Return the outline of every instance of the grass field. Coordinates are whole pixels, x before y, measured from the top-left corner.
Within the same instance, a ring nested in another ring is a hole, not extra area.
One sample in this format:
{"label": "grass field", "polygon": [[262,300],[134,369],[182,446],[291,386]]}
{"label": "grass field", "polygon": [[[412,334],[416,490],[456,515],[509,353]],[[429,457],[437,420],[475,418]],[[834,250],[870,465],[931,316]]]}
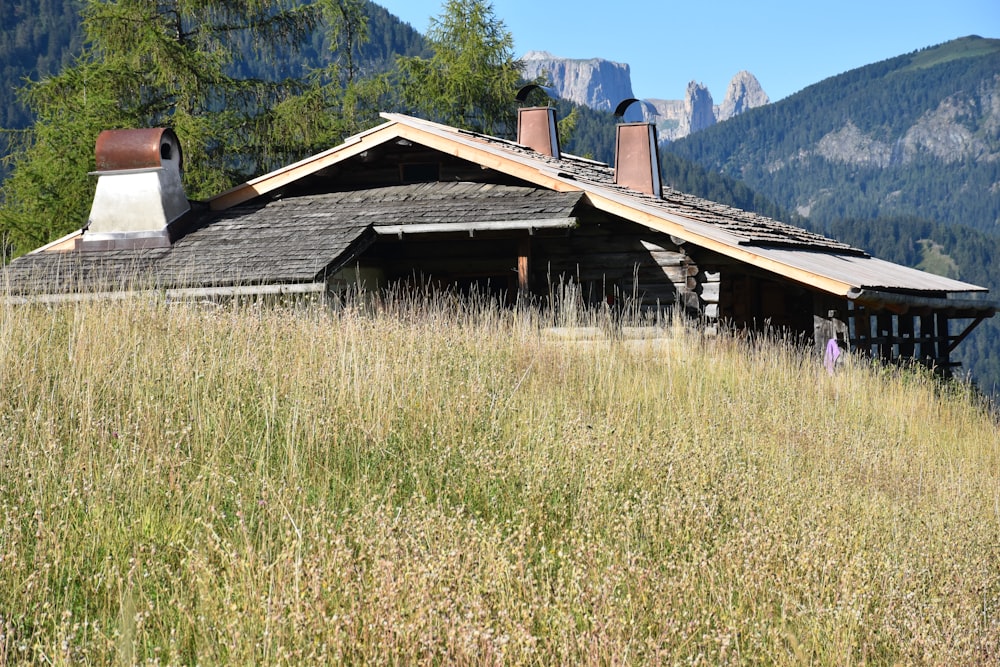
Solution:
{"label": "grass field", "polygon": [[294,664],[347,662],[353,664],[996,664],[1000,659],[1000,434],[996,422],[967,387],[937,383],[926,373],[848,365],[831,378],[816,358],[781,343],[704,337],[676,323],[658,341],[591,340],[573,343],[545,335],[542,315],[420,299],[366,309],[211,307],[138,301],[56,307],[0,305],[0,664]]}

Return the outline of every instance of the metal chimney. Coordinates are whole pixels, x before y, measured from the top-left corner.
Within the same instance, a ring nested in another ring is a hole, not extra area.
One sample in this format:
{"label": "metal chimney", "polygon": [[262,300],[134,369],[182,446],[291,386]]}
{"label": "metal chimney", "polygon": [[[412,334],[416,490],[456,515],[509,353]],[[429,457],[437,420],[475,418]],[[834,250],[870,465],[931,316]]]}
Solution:
{"label": "metal chimney", "polygon": [[560,151],[556,120],[556,110],[552,107],[529,107],[518,109],[518,124],[517,143],[532,149],[539,153],[559,159],[561,155]]}
{"label": "metal chimney", "polygon": [[136,248],[165,247],[170,245],[169,225],[190,210],[190,204],[185,195],[181,180],[182,153],[178,139],[172,130],[163,128],[145,129],[105,130],[98,136],[95,151],[98,181],[88,222],[82,241],[83,248]]}
{"label": "metal chimney", "polygon": [[[560,158],[560,151],[555,109],[551,107],[525,107],[518,109],[517,143],[532,149],[539,153],[556,158]],[[551,98],[556,98],[555,91],[551,88],[532,83],[524,86],[516,93],[515,100],[520,103],[525,103],[533,91],[539,91]]]}
{"label": "metal chimney", "polygon": [[[662,186],[659,163],[657,133],[654,123],[618,123],[616,131],[614,178],[616,184],[660,198],[662,194]],[[637,100],[627,99],[617,106],[615,116],[623,119],[626,108]]]}

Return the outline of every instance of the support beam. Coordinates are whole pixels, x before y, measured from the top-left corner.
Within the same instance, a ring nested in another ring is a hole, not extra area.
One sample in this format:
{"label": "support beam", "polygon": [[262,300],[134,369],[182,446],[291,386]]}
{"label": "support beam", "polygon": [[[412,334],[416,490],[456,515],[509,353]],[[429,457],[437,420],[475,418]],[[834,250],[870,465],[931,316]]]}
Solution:
{"label": "support beam", "polygon": [[946,314],[939,312],[935,315],[938,343],[937,347],[938,351],[938,357],[935,362],[947,369],[950,365],[950,348],[948,347],[949,335],[949,321]]}
{"label": "support beam", "polygon": [[914,317],[911,315],[901,315],[897,317],[898,325],[898,334],[899,354],[900,358],[913,358],[915,348],[914,341]]}
{"label": "support beam", "polygon": [[530,268],[531,242],[530,237],[520,239],[518,245],[518,258],[517,262],[518,276],[518,288],[520,292],[525,293],[530,290]]}
{"label": "support beam", "polygon": [[938,357],[938,342],[935,325],[935,319],[933,313],[928,313],[920,316],[920,355],[921,359],[936,361]]}
{"label": "support beam", "polygon": [[867,309],[859,308],[854,311],[853,315],[855,322],[855,346],[865,353],[872,354],[871,318]]}
{"label": "support beam", "polygon": [[984,316],[980,316],[973,321],[964,331],[951,342],[947,349],[947,353],[949,354],[955,350],[976,327],[987,318]]}
{"label": "support beam", "polygon": [[879,341],[879,356],[885,360],[890,361],[894,359],[893,351],[895,340],[893,322],[894,316],[890,313],[879,313],[876,319],[878,328],[877,333]]}

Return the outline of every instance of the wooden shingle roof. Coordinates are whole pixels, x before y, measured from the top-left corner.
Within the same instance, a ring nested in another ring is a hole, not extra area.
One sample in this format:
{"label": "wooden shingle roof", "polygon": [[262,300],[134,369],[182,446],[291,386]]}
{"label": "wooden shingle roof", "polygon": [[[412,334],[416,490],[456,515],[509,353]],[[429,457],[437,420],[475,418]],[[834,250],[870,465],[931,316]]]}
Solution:
{"label": "wooden shingle roof", "polygon": [[687,194],[665,186],[660,198],[617,185],[614,181],[614,169],[609,165],[564,153],[558,159],[538,153],[513,142],[469,132],[462,133],[513,153],[546,165],[560,177],[614,192],[651,207],[705,224],[731,235],[736,244],[750,246],[796,248],[810,250],[833,251],[861,256],[869,256],[865,251],[842,242],[754,213]]}
{"label": "wooden shingle roof", "polygon": [[[373,140],[379,132],[434,148],[558,191],[582,190],[595,208],[667,234],[795,282],[866,305],[908,299],[926,305],[933,302],[946,309],[961,301],[961,306],[991,314],[997,305],[988,298],[989,289],[880,260],[857,248],[772,219],[666,189],[662,200],[614,184],[611,166],[565,154],[555,159],[514,143],[398,114],[382,114],[389,122],[371,131]],[[272,187],[267,176],[247,184],[254,192]],[[222,197],[244,196],[238,188]],[[275,183],[280,183],[283,172],[274,172]],[[364,145],[346,147],[352,151],[364,150]],[[334,156],[316,156],[321,160]]]}
{"label": "wooden shingle roof", "polygon": [[506,221],[569,218],[583,193],[561,193],[539,188],[483,183],[448,183],[434,182],[272,199],[261,197],[219,212],[207,212],[169,248],[33,253],[17,259],[6,269],[6,280],[11,294],[89,292],[103,292],[130,289],[172,289],[201,286],[311,283],[351,262],[374,238],[374,227],[502,220]]}

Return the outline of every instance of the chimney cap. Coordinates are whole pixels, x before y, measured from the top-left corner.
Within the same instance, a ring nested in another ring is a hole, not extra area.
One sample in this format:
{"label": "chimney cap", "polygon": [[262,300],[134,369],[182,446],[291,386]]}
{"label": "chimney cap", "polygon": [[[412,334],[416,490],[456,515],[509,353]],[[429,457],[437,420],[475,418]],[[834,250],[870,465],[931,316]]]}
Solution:
{"label": "chimney cap", "polygon": [[634,103],[640,101],[636,98],[627,98],[619,103],[615,110],[614,115],[617,119],[621,119],[624,120],[624,116],[628,108]]}
{"label": "chimney cap", "polygon": [[181,166],[182,156],[179,140],[174,132],[168,128],[143,128],[141,129],[127,129],[105,130],[99,134],[95,147],[96,168],[98,172],[159,168],[173,163],[179,171]]}
{"label": "chimney cap", "polygon": [[553,88],[534,83],[530,83],[519,89],[515,97],[515,101],[523,103],[526,102],[529,95],[535,90],[540,90],[552,99],[557,99],[558,97],[557,91]]}

